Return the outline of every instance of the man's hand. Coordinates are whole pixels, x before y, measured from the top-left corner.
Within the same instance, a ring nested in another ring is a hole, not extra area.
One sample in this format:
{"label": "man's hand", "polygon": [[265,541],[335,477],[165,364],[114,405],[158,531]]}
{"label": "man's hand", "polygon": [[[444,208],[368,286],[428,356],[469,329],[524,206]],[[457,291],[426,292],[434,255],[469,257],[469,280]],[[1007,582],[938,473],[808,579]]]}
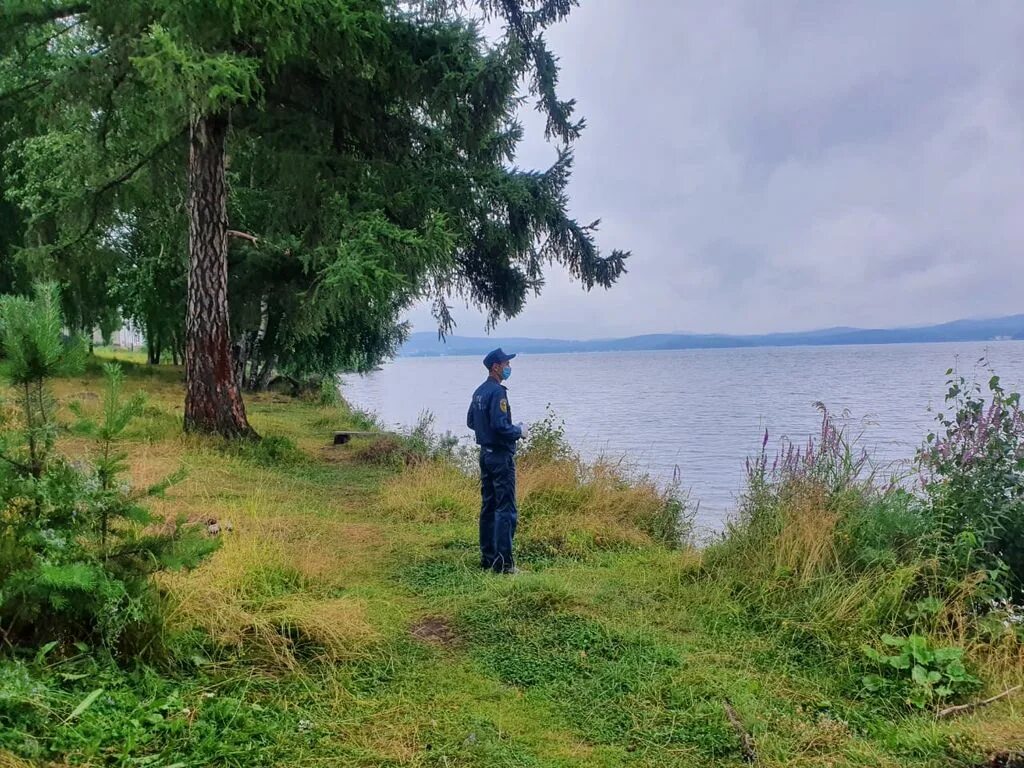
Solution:
{"label": "man's hand", "polygon": [[520,438],[524,440],[527,439],[528,433],[528,428],[522,422],[515,424],[519,429],[521,433]]}

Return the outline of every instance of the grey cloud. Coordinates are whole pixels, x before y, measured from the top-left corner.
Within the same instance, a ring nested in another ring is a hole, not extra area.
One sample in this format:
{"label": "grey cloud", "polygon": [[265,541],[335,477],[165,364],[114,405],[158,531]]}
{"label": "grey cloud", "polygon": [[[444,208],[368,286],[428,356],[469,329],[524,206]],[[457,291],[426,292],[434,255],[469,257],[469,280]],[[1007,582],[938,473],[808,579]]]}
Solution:
{"label": "grey cloud", "polygon": [[[749,332],[829,326],[925,323],[965,316],[1023,311],[1024,177],[1024,4],[1013,1],[977,3],[954,0],[843,2],[620,0],[587,0],[550,39],[562,59],[564,92],[577,97],[590,126],[578,145],[572,207],[582,219],[603,218],[601,246],[633,249],[629,275],[613,291],[585,294],[562,274],[551,275],[544,293],[497,333],[602,336],[669,330]],[[523,165],[544,165],[552,158],[532,111],[524,114],[532,138],[519,157]],[[460,333],[479,333],[484,321],[473,311],[459,312]],[[431,327],[428,311],[418,307],[411,316],[418,328]]]}

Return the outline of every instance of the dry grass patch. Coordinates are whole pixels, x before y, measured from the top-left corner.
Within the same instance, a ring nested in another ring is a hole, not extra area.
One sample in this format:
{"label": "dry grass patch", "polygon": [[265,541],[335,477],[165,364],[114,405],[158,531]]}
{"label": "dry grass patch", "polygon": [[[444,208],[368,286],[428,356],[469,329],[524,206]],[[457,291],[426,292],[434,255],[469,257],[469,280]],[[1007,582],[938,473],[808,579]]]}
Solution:
{"label": "dry grass patch", "polygon": [[773,572],[788,574],[801,584],[806,584],[823,572],[834,570],[838,565],[839,559],[835,544],[836,528],[841,516],[837,511],[829,508],[827,495],[821,487],[811,486],[792,496],[781,512],[781,527],[770,549],[773,559]]}
{"label": "dry grass patch", "polygon": [[[377,540],[364,528],[355,531],[364,538],[357,544],[341,535],[326,542],[331,531],[319,531],[311,537],[316,521],[301,518],[261,520],[251,517],[235,523],[235,531],[223,537],[223,546],[209,561],[191,573],[165,574],[161,580],[170,601],[167,623],[174,630],[202,629],[221,645],[237,648],[247,656],[292,667],[300,654],[339,659],[361,655],[376,634],[367,616],[367,604],[359,598],[335,594],[353,560],[360,561],[368,544]],[[341,534],[344,527],[339,526],[333,533]]]}
{"label": "dry grass patch", "polygon": [[0,768],[44,768],[55,764],[50,763],[32,762],[23,760],[5,750],[0,750]]}
{"label": "dry grass patch", "polygon": [[129,474],[132,484],[139,488],[151,487],[180,470],[184,465],[182,453],[182,447],[174,442],[162,442],[150,444],[146,443],[131,446]]}
{"label": "dry grass patch", "polygon": [[332,587],[350,585],[355,580],[371,576],[378,572],[380,560],[389,554],[396,542],[384,536],[379,526],[367,523],[352,523],[305,517],[280,517],[261,520],[255,525],[259,536],[271,540],[279,547],[287,561],[306,579]]}
{"label": "dry grass patch", "polygon": [[479,513],[480,499],[478,481],[452,464],[444,462],[432,462],[415,465],[385,482],[379,497],[379,507],[384,514],[409,521],[431,522],[474,519]]}
{"label": "dry grass patch", "polygon": [[666,496],[653,482],[643,478],[627,481],[617,467],[605,463],[583,468],[571,460],[541,464],[526,463],[519,473],[519,506],[524,545],[536,547],[551,554],[583,555],[589,550],[639,547],[654,544],[665,522],[665,515],[672,514]]}
{"label": "dry grass patch", "polygon": [[[987,689],[990,694],[998,693],[998,689],[1007,689],[1016,685],[1024,685],[1024,646],[1014,632],[1008,631],[986,644],[975,640],[967,645],[967,658],[977,668],[985,670],[985,677],[992,682]],[[1018,721],[1020,737],[1017,743],[1024,747],[1024,691],[1020,691],[1013,697],[1020,705],[1021,712]]]}

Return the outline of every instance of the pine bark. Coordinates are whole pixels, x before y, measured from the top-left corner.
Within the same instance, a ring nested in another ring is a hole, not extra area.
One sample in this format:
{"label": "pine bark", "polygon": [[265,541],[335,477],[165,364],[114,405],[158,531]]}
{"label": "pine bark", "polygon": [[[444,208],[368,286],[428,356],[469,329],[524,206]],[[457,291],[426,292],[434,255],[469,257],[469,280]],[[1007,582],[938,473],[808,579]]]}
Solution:
{"label": "pine bark", "polygon": [[256,437],[247,420],[232,354],[227,293],[228,265],[228,237],[226,159],[227,116],[214,114],[194,118],[190,127],[190,148],[188,170],[189,264],[186,325],[186,382],[185,427],[187,431],[218,434],[229,438]]}

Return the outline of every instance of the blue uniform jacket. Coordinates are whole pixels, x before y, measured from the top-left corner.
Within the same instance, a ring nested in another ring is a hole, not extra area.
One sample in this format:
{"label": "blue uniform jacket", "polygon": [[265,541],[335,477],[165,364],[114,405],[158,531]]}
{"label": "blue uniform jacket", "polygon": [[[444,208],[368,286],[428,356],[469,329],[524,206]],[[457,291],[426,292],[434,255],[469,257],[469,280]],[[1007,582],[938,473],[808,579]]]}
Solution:
{"label": "blue uniform jacket", "polygon": [[497,450],[515,451],[516,442],[521,436],[521,430],[511,422],[511,407],[508,401],[506,388],[490,377],[474,393],[467,415],[467,426],[475,432],[476,442],[481,446]]}

